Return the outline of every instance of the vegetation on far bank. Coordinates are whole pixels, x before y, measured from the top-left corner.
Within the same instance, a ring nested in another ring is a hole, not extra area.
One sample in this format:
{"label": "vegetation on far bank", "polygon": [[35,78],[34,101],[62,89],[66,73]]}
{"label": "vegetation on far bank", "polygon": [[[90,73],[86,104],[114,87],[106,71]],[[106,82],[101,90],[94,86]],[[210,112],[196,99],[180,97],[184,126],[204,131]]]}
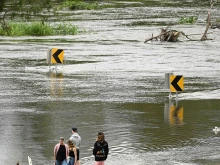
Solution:
{"label": "vegetation on far bank", "polygon": [[88,2],[80,0],[67,0],[63,1],[60,5],[57,6],[58,11],[59,10],[63,8],[69,8],[71,10],[90,10],[101,9],[101,5],[97,2],[99,1],[92,2]]}
{"label": "vegetation on far bank", "polygon": [[[50,15],[54,17],[54,16],[61,17],[57,13],[55,6],[60,3],[56,2],[52,0],[43,0],[39,1],[33,0],[19,0],[15,1],[1,0],[0,5],[0,36],[35,36],[58,35],[76,35],[79,31],[78,27],[73,24],[60,22],[56,24],[50,22]],[[44,14],[48,12],[50,14]]]}
{"label": "vegetation on far bank", "polygon": [[[114,8],[121,7],[128,7],[145,6],[146,4],[150,7],[153,3],[154,5],[161,2],[160,1],[156,2],[151,0],[146,2],[144,1],[132,0],[123,1],[111,0],[106,1],[102,0],[43,0],[39,1],[33,0],[0,0],[0,35],[5,36],[26,36],[30,35],[34,36],[57,35],[74,35],[81,31],[77,27],[72,24],[68,24],[62,23],[51,26],[51,16],[61,20],[62,15],[59,15],[59,11],[68,9],[69,10],[97,10],[105,8],[114,7]],[[181,17],[176,24],[184,24],[188,23],[192,24],[197,22],[198,16],[191,16],[189,17]],[[134,26],[147,25],[151,22],[136,21],[128,25]]]}
{"label": "vegetation on far bank", "polygon": [[74,35],[78,33],[78,27],[73,25],[69,23],[64,23],[54,24],[52,25],[47,23],[41,22],[33,22],[29,23],[17,22],[9,22],[8,25],[9,29],[4,31],[2,27],[0,27],[0,35],[5,36],[40,36],[59,35]]}

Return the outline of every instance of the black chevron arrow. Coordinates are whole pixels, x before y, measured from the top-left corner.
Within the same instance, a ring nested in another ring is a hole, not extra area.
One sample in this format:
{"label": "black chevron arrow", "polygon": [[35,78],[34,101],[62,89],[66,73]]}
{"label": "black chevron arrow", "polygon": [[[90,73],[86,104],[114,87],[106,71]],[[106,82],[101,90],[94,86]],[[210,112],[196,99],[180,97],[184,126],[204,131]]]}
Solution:
{"label": "black chevron arrow", "polygon": [[172,82],[171,81],[172,86],[177,90],[175,91],[182,91],[182,90],[177,83],[178,83],[178,81],[183,77],[181,76],[176,76]]}
{"label": "black chevron arrow", "polygon": [[63,51],[62,49],[58,49],[53,55],[54,58],[57,63],[62,63],[59,58],[59,56],[58,58],[59,54]]}

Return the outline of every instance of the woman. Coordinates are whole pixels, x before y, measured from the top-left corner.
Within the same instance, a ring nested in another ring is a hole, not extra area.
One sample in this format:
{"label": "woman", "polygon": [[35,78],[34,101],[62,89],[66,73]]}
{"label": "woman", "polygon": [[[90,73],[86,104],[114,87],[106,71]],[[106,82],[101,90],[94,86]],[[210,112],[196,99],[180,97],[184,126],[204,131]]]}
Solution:
{"label": "woman", "polygon": [[109,151],[108,145],[107,141],[105,141],[104,133],[103,132],[99,132],[98,135],[97,139],[94,145],[93,154],[95,157],[95,161],[94,165],[104,165],[104,162],[107,158]]}
{"label": "woman", "polygon": [[76,165],[77,163],[77,152],[76,148],[71,140],[68,140],[67,145],[68,143],[69,151],[68,164],[66,165],[74,165],[75,164]]}

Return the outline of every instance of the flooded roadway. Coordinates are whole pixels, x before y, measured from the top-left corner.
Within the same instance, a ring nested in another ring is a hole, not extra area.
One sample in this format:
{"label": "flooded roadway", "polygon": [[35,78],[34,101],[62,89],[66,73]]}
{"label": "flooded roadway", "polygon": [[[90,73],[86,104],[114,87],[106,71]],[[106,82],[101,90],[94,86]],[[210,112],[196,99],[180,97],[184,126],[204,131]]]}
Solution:
{"label": "flooded roadway", "polygon": [[[154,34],[158,34],[163,24],[177,21],[181,15],[199,15],[199,19],[196,25],[176,25],[171,28],[182,31],[188,34],[203,33],[205,29],[204,21],[207,15],[207,8],[193,8],[185,7],[181,8],[155,7],[144,7],[105,9],[98,11],[79,11],[69,18],[69,21],[91,32],[74,36],[30,37],[0,37],[0,87],[1,91],[0,96],[1,109],[0,114],[1,145],[2,153],[0,159],[4,164],[16,164],[18,160],[21,165],[27,164],[27,156],[31,157],[34,165],[53,164],[53,148],[61,135],[69,139],[73,125],[77,127],[82,138],[81,155],[81,165],[91,165],[94,159],[92,155],[92,148],[98,131],[104,131],[110,147],[110,153],[106,165],[120,164],[137,165],[183,164],[196,165],[219,164],[220,160],[219,133],[215,133],[211,130],[216,126],[220,126],[220,101],[219,55],[220,45],[219,29],[213,30],[210,36],[213,40],[202,42],[185,41],[182,37],[183,42],[173,43],[152,42],[144,44],[144,40]],[[184,92],[178,94],[179,102],[168,100],[169,91],[164,88],[165,74],[170,72],[184,76]],[[47,51],[54,47],[65,49],[64,65],[58,65],[56,74],[53,65],[50,71],[46,63]],[[219,15],[219,9],[213,9],[213,16]],[[176,108],[178,109],[174,115],[172,110]]]}

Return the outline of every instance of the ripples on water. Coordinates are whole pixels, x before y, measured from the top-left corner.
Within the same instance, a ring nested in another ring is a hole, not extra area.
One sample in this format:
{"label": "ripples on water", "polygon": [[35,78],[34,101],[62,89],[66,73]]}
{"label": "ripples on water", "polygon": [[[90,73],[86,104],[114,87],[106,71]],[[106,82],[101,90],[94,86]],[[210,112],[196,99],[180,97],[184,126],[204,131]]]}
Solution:
{"label": "ripples on water", "polygon": [[[53,148],[61,134],[67,139],[70,135],[70,128],[77,123],[83,142],[81,149],[81,162],[85,165],[91,165],[94,159],[91,154],[97,131],[103,130],[110,145],[110,155],[105,165],[122,164],[134,165],[157,164],[184,164],[188,165],[199,164],[216,164],[220,161],[219,150],[219,135],[211,131],[216,126],[220,126],[219,120],[219,52],[219,36],[211,35],[214,41],[169,43],[151,42],[144,45],[143,41],[154,33],[159,33],[162,23],[173,22],[177,21],[181,15],[199,15],[198,25],[177,25],[172,28],[192,34],[205,31],[204,20],[208,14],[206,8],[183,8],[140,7],[132,8],[105,9],[100,11],[78,11],[68,19],[82,28],[88,29],[92,32],[73,36],[36,37],[2,37],[0,44],[1,60],[0,64],[1,76],[1,107],[0,117],[1,139],[9,139],[1,145],[3,154],[0,159],[7,164],[15,164],[18,160],[23,164],[27,164],[27,155],[31,156],[34,164],[52,164],[53,155]],[[166,109],[168,91],[164,89],[164,75],[168,72],[184,75],[185,79],[185,91],[179,95],[179,106],[184,106],[183,115],[173,117]],[[46,52],[52,47],[58,47],[65,50],[65,66],[58,66],[59,74],[55,74],[54,70],[49,72],[45,62]],[[217,9],[213,9],[214,18],[219,12]],[[219,32],[215,30],[215,34]],[[12,148],[9,144],[13,144]]]}

